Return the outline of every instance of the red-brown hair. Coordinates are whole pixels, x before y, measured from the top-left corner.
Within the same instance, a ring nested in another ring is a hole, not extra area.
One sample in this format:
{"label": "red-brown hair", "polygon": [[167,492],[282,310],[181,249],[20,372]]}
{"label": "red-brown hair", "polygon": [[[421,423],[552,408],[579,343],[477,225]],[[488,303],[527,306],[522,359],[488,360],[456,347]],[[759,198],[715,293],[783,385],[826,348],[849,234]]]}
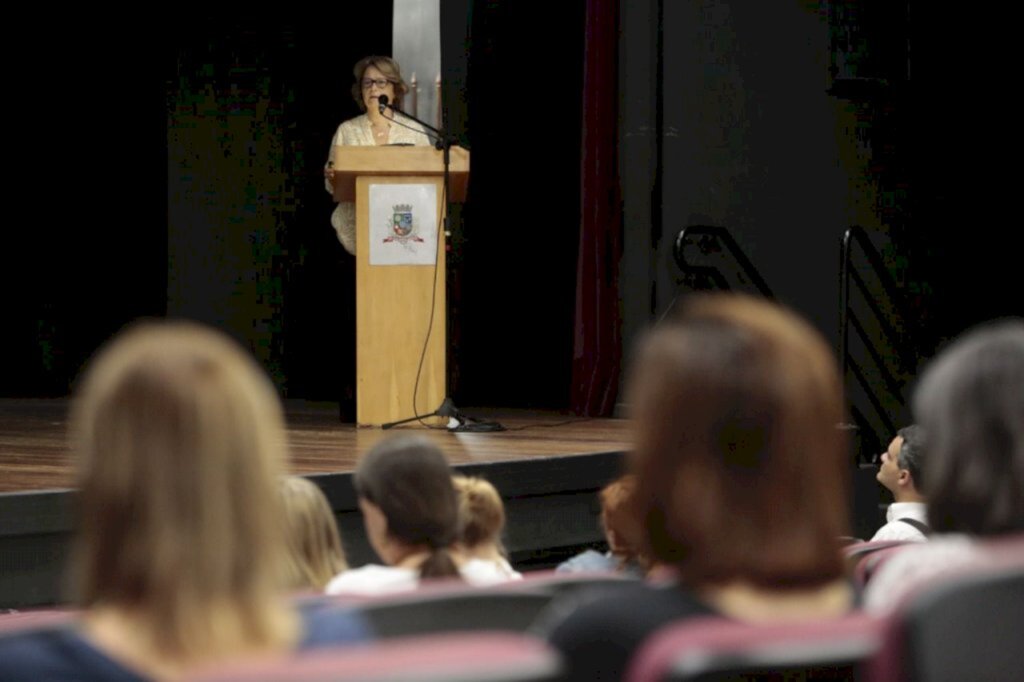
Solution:
{"label": "red-brown hair", "polygon": [[767,301],[744,296],[719,294],[696,296],[645,339],[632,385],[637,435],[633,464],[639,480],[635,511],[645,526],[643,554],[677,568],[683,581],[692,586],[740,580],[771,589],[812,587],[838,578],[843,569],[836,539],[848,532],[848,463],[844,431],[838,428],[843,412],[841,381],[832,353],[818,332],[793,313]]}

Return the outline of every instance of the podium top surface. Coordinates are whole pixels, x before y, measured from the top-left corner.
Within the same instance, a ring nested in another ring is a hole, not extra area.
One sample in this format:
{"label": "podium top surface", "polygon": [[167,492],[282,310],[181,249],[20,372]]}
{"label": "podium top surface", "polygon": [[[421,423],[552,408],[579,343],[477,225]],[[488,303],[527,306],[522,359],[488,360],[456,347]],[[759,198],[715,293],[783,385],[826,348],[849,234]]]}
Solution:
{"label": "podium top surface", "polygon": [[[360,176],[387,176],[391,177],[442,176],[444,171],[443,152],[432,147],[422,146],[351,146],[335,145],[331,155],[334,173],[334,197],[336,201],[355,201],[355,179]],[[451,182],[452,200],[464,201],[469,172],[470,156],[466,149],[456,146],[451,148],[449,169]]]}

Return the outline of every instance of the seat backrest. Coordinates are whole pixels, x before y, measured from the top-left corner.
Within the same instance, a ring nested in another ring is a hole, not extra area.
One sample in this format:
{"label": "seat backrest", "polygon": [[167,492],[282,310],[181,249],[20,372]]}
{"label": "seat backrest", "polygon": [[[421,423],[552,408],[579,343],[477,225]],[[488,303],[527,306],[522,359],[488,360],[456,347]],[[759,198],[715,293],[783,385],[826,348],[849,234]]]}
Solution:
{"label": "seat backrest", "polygon": [[532,573],[524,574],[524,580],[507,583],[501,587],[508,589],[522,589],[538,592],[545,592],[555,596],[560,596],[594,588],[602,588],[615,589],[621,587],[635,586],[642,581],[638,578],[616,572],[595,572],[561,573],[553,571],[543,571]]}
{"label": "seat backrest", "polygon": [[855,679],[863,663],[873,655],[879,646],[884,621],[862,613],[855,613],[840,618],[771,625],[742,623],[719,617],[692,619],[665,627],[651,635],[633,658],[625,679],[629,682],[669,682],[746,679]]}
{"label": "seat backrest", "polygon": [[431,633],[490,630],[526,632],[552,599],[552,595],[544,592],[482,588],[471,588],[460,591],[441,593],[416,593],[372,600],[354,606],[366,619],[377,638],[388,638]]}
{"label": "seat backrest", "polygon": [[555,682],[561,679],[562,667],[558,654],[546,643],[535,638],[513,633],[482,632],[473,634],[446,634],[387,640],[387,641],[303,652],[292,657],[273,661],[254,661],[216,668],[190,678],[198,682],[258,682],[285,680],[300,682],[332,682],[342,680],[354,682]]}
{"label": "seat backrest", "polygon": [[1024,653],[1020,644],[1024,639],[1024,566],[1004,567],[944,579],[916,592],[905,601],[893,615],[884,635],[884,643],[871,665],[871,679],[880,682],[903,680],[926,682],[941,682],[959,680],[1024,680]]}
{"label": "seat backrest", "polygon": [[911,543],[911,541],[903,540],[876,540],[874,541],[864,541],[852,543],[847,545],[842,548],[843,553],[847,559],[855,559],[860,557],[880,550]]}
{"label": "seat backrest", "polygon": [[890,557],[899,552],[901,548],[911,545],[920,545],[920,543],[902,540],[894,541],[872,541],[857,543],[843,548],[843,553],[846,560],[847,572],[853,582],[858,589],[863,589],[881,564]]}
{"label": "seat backrest", "polygon": [[0,636],[42,628],[60,626],[68,623],[77,618],[79,611],[71,609],[42,609],[29,611],[0,614]]}

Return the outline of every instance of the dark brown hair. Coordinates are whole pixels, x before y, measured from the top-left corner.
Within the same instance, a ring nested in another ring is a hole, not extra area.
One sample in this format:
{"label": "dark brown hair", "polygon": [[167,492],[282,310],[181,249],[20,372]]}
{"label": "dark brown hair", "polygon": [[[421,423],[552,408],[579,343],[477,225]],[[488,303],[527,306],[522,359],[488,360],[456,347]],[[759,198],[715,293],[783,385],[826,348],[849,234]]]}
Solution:
{"label": "dark brown hair", "polygon": [[430,555],[420,568],[421,577],[456,577],[460,575],[448,550],[457,538],[459,523],[457,497],[448,463],[439,448],[421,436],[403,436],[382,441],[365,454],[359,463],[353,479],[358,496],[379,507],[387,521],[389,536],[407,545],[429,548]]}
{"label": "dark brown hair", "polygon": [[843,569],[836,539],[848,532],[848,465],[845,435],[838,427],[843,415],[840,377],[832,353],[818,332],[793,313],[767,301],[744,296],[719,294],[696,296],[644,340],[632,384],[637,435],[633,464],[639,478],[635,511],[645,526],[643,554],[677,568],[683,581],[693,586],[741,580],[772,589],[806,588],[838,579]]}

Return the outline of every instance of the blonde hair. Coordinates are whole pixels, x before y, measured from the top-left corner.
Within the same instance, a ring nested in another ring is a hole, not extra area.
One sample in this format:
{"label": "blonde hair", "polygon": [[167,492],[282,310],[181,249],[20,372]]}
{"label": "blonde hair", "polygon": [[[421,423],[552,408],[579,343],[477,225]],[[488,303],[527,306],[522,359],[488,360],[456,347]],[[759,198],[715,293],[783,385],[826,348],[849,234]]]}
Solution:
{"label": "blonde hair", "polygon": [[279,600],[285,546],[276,486],[286,452],[282,411],[274,389],[254,361],[228,337],[197,324],[147,322],[119,335],[94,360],[71,408],[70,434],[78,484],[79,526],[74,565],[78,596],[85,607],[112,607],[137,616],[140,638],[160,655],[183,662],[215,657],[253,648],[284,646],[295,637],[296,622]]}
{"label": "blonde hair", "polygon": [[453,476],[453,482],[459,497],[460,543],[470,549],[486,543],[494,543],[502,554],[501,535],[505,525],[505,514],[502,499],[492,484],[479,477]]}
{"label": "blonde hair", "polygon": [[322,590],[332,577],[348,568],[334,514],[324,494],[316,484],[302,477],[289,476],[282,479],[279,488],[283,504],[284,519],[287,529],[288,551],[286,585],[293,589],[310,588]]}

